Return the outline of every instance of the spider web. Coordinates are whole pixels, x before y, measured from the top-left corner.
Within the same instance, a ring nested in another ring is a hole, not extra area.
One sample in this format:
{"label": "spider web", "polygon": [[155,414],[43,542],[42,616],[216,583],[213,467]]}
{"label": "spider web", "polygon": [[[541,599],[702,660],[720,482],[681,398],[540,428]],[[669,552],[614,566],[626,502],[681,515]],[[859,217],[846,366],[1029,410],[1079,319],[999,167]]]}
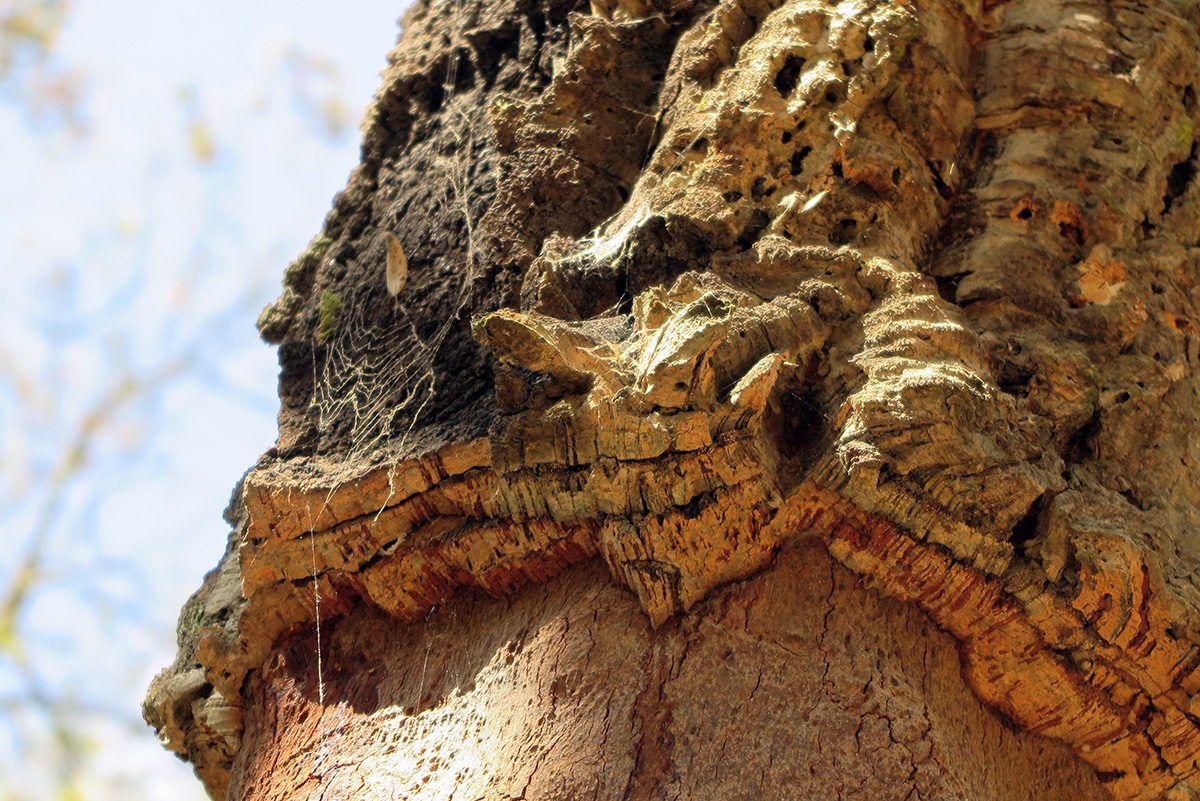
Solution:
{"label": "spider web", "polygon": [[[366,284],[346,293],[322,363],[318,369],[314,353],[313,378],[313,404],[317,411],[318,442],[339,441],[348,443],[347,458],[369,454],[385,440],[395,439],[401,450],[439,388],[434,365],[439,351],[460,321],[479,270],[474,238],[474,217],[470,208],[471,170],[475,144],[471,119],[462,110],[451,110],[457,92],[458,66],[465,53],[457,49],[448,54],[443,89],[446,95],[441,126],[449,134],[444,154],[436,157],[425,180],[445,187],[434,213],[460,222],[465,237],[465,264],[448,283],[430,289],[450,297],[445,309],[437,311],[440,320],[433,332],[422,337],[408,307],[412,302],[412,284],[395,299],[392,314],[380,307],[384,292],[385,272],[383,261],[368,268],[378,273]],[[409,243],[411,253],[418,252],[419,243]],[[381,233],[387,226],[386,219],[377,223]]]}
{"label": "spider web", "polygon": [[[460,110],[445,113],[441,125],[450,131],[448,151],[434,160],[432,173],[423,179],[440,182],[446,188],[433,214],[460,217],[466,241],[465,264],[456,287],[445,287],[452,300],[439,314],[440,321],[431,334],[422,337],[408,309],[413,290],[411,285],[390,302],[385,289],[385,259],[370,268],[377,272],[372,280],[350,288],[340,300],[336,324],[328,340],[324,358],[319,366],[314,348],[312,372],[312,404],[317,412],[316,451],[324,441],[342,441],[349,444],[343,458],[349,463],[376,450],[383,441],[396,438],[401,451],[438,389],[438,377],[434,367],[438,352],[459,323],[478,272],[473,219],[469,204],[474,143],[470,118]],[[312,537],[312,584],[319,703],[325,703],[322,639],[322,611],[315,537]],[[456,96],[459,62],[465,53],[457,48],[448,52],[444,84],[445,108],[450,109]],[[310,531],[344,480],[331,484],[322,507],[309,521]],[[378,236],[389,226],[386,219],[377,222]],[[314,753],[315,768],[319,768],[324,755]],[[391,315],[379,304],[389,302],[394,303]],[[391,498],[383,500],[381,512]]]}

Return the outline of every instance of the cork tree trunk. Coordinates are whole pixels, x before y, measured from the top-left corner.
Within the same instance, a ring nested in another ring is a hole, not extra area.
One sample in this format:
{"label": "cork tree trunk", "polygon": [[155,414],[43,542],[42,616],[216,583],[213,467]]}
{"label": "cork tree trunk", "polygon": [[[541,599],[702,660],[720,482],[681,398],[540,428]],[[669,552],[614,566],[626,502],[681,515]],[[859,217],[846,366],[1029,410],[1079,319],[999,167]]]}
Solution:
{"label": "cork tree trunk", "polygon": [[229,510],[229,550],[181,615],[179,660],[151,686],[145,713],[168,747],[191,761],[214,798],[266,799],[1124,799],[1200,799],[1200,448],[1197,139],[1200,4],[1190,0],[438,0],[414,5],[363,129],[362,161],[313,244],[285,273],[283,294],[258,322],[281,356],[279,439],[242,481]]}

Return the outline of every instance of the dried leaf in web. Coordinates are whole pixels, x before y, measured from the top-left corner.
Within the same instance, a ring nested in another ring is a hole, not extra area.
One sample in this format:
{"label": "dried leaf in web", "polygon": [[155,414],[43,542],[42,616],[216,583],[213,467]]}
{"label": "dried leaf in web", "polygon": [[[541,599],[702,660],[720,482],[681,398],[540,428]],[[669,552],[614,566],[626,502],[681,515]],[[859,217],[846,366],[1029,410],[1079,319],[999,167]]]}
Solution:
{"label": "dried leaf in web", "polygon": [[407,281],[408,273],[407,258],[401,244],[395,235],[390,232],[384,232],[387,243],[387,258],[386,283],[388,292],[393,296],[397,296],[403,289]]}

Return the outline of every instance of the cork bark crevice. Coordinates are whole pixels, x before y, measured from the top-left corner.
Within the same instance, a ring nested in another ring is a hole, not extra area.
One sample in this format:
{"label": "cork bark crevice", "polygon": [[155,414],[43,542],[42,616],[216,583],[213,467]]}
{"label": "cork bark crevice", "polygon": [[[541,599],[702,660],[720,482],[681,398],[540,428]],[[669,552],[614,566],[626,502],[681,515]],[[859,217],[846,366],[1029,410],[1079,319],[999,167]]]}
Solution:
{"label": "cork bark crevice", "polygon": [[[1056,739],[1090,766],[1113,799],[1200,798],[1200,545],[1200,440],[1200,338],[1196,104],[1200,11],[1190,3],[744,0],[458,2],[415,5],[364,130],[363,160],[312,248],[287,271],[283,295],[259,320],[264,336],[281,344],[280,436],[234,496],[228,555],[182,616],[180,660],[152,686],[146,714],[171,748],[193,760],[216,798],[255,755],[241,752],[246,698],[281,678],[280,655],[314,627],[376,611],[415,624],[473,589],[503,597],[600,558],[656,626],[671,626],[719,588],[767,569],[780,551],[810,537],[884,595],[918,606],[959,644],[968,687],[1022,730]],[[384,290],[384,231],[395,232],[409,256],[409,285],[395,301]],[[680,771],[674,756],[645,751],[642,763]],[[630,701],[650,721],[653,703]]]}

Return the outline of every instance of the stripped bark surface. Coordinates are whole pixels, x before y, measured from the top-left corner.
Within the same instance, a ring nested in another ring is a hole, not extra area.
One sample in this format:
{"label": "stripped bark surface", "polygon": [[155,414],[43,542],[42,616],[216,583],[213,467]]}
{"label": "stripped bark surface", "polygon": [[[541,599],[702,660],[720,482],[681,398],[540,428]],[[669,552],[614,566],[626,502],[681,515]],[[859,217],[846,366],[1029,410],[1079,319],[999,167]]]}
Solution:
{"label": "stripped bark surface", "polygon": [[[786,545],[765,573],[714,593],[694,613],[650,631],[635,599],[615,587],[605,569],[594,561],[504,600],[469,595],[414,627],[370,611],[335,628],[328,643],[325,705],[318,702],[311,635],[275,652],[247,684],[247,706],[264,711],[251,717],[231,796],[256,799],[333,798],[684,798],[699,801],[750,798],[772,801],[802,797],[971,799],[975,801],[1102,801],[1106,796],[1096,777],[1061,744],[1007,726],[985,710],[962,679],[952,639],[914,609],[865,590],[813,540]],[[1003,762],[979,758],[981,750],[1006,754]]]}
{"label": "stripped bark surface", "polygon": [[[259,320],[264,337],[282,343],[280,441],[243,480],[229,514],[234,530],[225,559],[183,614],[180,660],[152,686],[146,714],[171,748],[193,760],[215,797],[234,779],[240,798],[281,798],[302,786],[266,779],[260,753],[280,730],[261,714],[270,687],[299,715],[295,658],[306,634],[335,619],[334,642],[364,642],[354,620],[369,614],[421,625],[474,589],[499,597],[596,572],[583,563],[602,561],[662,634],[637,633],[639,653],[671,674],[709,615],[719,588],[777,568],[778,555],[820,540],[831,557],[887,597],[918,607],[958,644],[967,687],[1020,730],[1053,739],[1089,765],[1113,799],[1200,798],[1200,480],[1200,331],[1196,108],[1200,7],[1190,2],[875,0],[614,0],[605,3],[456,1],[415,6],[364,129],[363,160],[311,251],[288,270],[283,296]],[[669,779],[679,796],[700,750],[651,755],[660,778],[618,767],[597,797],[653,798]],[[395,231],[409,258],[405,294],[393,301],[384,287],[382,231]],[[910,775],[895,784],[921,794],[951,792]],[[627,702],[651,717],[654,701],[610,698],[605,715]],[[845,788],[850,798],[877,795],[868,782]],[[330,319],[331,295],[354,317]]]}

